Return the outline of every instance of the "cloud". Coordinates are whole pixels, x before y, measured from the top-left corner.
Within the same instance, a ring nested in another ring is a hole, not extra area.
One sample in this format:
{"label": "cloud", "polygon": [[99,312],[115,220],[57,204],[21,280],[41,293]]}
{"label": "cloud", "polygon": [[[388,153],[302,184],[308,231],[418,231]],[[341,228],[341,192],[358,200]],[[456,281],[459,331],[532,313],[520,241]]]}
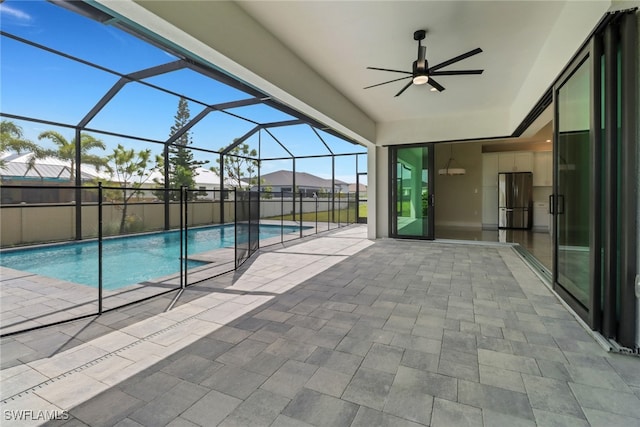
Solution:
{"label": "cloud", "polygon": [[24,21],[32,21],[32,16],[27,13],[13,7],[9,6],[4,3],[0,3],[0,14],[5,14],[14,18]]}

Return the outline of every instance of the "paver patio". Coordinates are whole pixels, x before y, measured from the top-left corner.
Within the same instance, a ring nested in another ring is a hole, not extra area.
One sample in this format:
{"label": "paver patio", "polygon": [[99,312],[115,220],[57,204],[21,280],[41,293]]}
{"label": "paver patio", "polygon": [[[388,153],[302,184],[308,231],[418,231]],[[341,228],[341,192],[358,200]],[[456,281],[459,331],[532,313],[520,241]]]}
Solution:
{"label": "paver patio", "polygon": [[[148,316],[131,318],[132,308],[120,312],[123,327],[105,328],[93,337],[74,338],[74,345],[65,345],[61,336],[73,332],[51,329],[46,351],[26,334],[3,339],[1,382],[3,415],[19,409],[57,411],[71,419],[52,421],[46,425],[190,426],[307,425],[323,426],[426,425],[437,426],[640,425],[640,357],[608,353],[590,336],[510,246],[382,239],[369,242],[364,226],[352,226],[315,238],[263,251],[240,270],[188,289],[171,311],[159,311],[170,299],[166,296],[135,308]],[[29,333],[44,340],[46,331]]]}

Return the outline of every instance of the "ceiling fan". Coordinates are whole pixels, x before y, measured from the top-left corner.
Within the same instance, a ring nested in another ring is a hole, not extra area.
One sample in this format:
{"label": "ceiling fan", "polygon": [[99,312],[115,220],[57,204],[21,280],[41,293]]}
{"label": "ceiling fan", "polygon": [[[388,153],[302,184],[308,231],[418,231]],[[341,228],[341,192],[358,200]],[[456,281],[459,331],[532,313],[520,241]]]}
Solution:
{"label": "ceiling fan", "polygon": [[433,76],[466,75],[482,74],[483,70],[460,70],[438,71],[443,68],[482,52],[482,48],[477,48],[436,65],[430,68],[425,57],[426,55],[426,46],[422,46],[421,41],[425,39],[426,34],[426,30],[418,30],[414,32],[414,40],[418,41],[418,58],[413,63],[412,71],[406,71],[372,67],[366,67],[368,69],[408,74],[408,76],[365,87],[367,89],[406,79],[412,79],[395,96],[401,95],[407,88],[413,84],[418,85],[428,84],[441,93],[445,88],[433,79]]}

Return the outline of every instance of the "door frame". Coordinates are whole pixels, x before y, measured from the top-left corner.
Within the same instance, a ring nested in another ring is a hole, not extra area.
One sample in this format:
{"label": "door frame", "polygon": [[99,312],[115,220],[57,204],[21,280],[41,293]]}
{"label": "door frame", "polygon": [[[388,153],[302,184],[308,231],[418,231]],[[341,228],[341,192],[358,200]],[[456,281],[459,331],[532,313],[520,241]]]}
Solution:
{"label": "door frame", "polygon": [[[389,146],[389,168],[388,172],[389,180],[389,233],[390,237],[402,239],[411,239],[434,240],[435,236],[434,218],[435,216],[435,197],[434,193],[435,183],[435,143],[418,143],[416,144],[402,144]],[[428,209],[426,233],[422,235],[399,235],[397,228],[397,177],[397,153],[399,149],[405,149],[407,148],[427,148],[428,152],[427,159],[427,189],[428,193],[427,206]]]}

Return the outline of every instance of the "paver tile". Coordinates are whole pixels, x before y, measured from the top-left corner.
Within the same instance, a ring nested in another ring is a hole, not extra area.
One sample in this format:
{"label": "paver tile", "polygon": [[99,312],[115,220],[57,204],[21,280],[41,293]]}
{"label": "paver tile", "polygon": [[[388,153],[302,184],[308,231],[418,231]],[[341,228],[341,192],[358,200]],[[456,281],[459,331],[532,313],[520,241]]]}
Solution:
{"label": "paver tile", "polygon": [[447,427],[451,426],[468,427],[483,427],[482,415],[482,411],[478,408],[442,399],[434,398],[433,412],[430,425],[433,427]]}
{"label": "paver tile", "polygon": [[215,390],[210,391],[186,410],[179,416],[200,426],[216,425],[226,418],[242,401],[241,400],[219,392]]}
{"label": "paver tile", "polygon": [[640,399],[634,394],[599,388],[570,382],[569,385],[580,405],[585,408],[589,408],[635,418],[640,420]]}
{"label": "paver tile", "polygon": [[358,410],[358,406],[352,403],[342,400],[308,389],[305,389],[295,396],[295,397],[282,412],[286,416],[317,426],[325,426],[329,427],[347,425],[351,424]]}
{"label": "paver tile", "polygon": [[491,386],[463,380],[458,381],[458,394],[457,398],[458,402],[477,407],[484,408],[525,419],[534,420],[532,409],[526,394]]}
{"label": "paver tile", "polygon": [[342,399],[372,408],[380,410],[384,407],[387,396],[391,390],[394,379],[394,375],[392,374],[361,367],[353,377],[351,381],[342,394]]}

